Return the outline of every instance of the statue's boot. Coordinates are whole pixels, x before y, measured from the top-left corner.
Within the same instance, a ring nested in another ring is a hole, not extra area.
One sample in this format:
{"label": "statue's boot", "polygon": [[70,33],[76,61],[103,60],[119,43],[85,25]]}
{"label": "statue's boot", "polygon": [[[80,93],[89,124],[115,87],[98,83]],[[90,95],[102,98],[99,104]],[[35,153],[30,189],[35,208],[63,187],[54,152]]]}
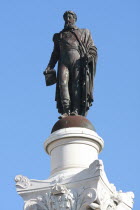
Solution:
{"label": "statue's boot", "polygon": [[61,119],[69,116],[70,114],[70,107],[68,106],[64,106],[63,109],[64,113],[60,116],[59,115],[58,119]]}
{"label": "statue's boot", "polygon": [[69,114],[65,113],[63,114],[62,115],[58,117],[58,119],[62,119],[69,116]]}
{"label": "statue's boot", "polygon": [[71,113],[72,116],[78,116],[78,109],[74,108],[76,109],[73,109],[73,111]]}

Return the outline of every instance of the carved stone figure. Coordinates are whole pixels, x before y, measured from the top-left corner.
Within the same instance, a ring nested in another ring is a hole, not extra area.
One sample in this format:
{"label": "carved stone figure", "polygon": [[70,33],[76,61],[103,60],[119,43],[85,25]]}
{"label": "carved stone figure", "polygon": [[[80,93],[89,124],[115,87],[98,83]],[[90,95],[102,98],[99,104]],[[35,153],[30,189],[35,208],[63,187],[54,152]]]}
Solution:
{"label": "carved stone figure", "polygon": [[[96,66],[97,50],[94,44],[89,29],[79,29],[75,24],[77,17],[75,13],[71,11],[66,11],[63,16],[65,22],[64,29],[58,33],[54,34],[53,39],[54,44],[54,48],[48,65],[44,73],[46,77],[46,82],[48,86],[56,82],[56,97],[55,99],[57,103],[58,112],[62,114],[60,117],[61,119],[70,115],[79,115],[86,116],[87,112],[92,104],[93,100],[93,86],[94,82],[93,81],[95,74],[96,70]],[[54,67],[58,61],[58,65],[57,78],[55,82]]]}

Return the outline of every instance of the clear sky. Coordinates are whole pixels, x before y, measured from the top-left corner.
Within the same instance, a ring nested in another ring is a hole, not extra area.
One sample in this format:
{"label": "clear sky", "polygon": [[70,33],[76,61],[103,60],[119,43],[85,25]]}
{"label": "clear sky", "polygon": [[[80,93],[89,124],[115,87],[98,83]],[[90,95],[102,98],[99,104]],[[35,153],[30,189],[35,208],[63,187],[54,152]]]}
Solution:
{"label": "clear sky", "polygon": [[72,10],[76,12],[78,16],[77,26],[81,28],[88,28],[91,32],[99,53],[95,82],[94,103],[90,110],[87,118],[93,123],[98,133],[104,140],[105,146],[99,158],[103,160],[108,178],[110,182],[115,184],[117,190],[121,190],[125,192],[132,191],[136,194],[134,210],[139,210],[140,192],[140,129],[140,25],[140,0],[88,0],[84,1],[80,0],[73,0],[69,1],[59,0],[1,0],[0,4],[0,100],[0,147],[1,151],[0,166],[0,191],[1,209],[6,210],[19,210],[23,208],[23,200],[17,195],[15,187],[14,178],[17,174],[21,174],[31,179],[47,179],[50,172],[50,157],[44,152],[43,145],[44,141],[49,135],[52,127],[57,120],[58,115],[54,101],[55,91],[55,86],[50,87],[46,87],[44,77],[42,73],[47,65],[53,46],[52,38],[53,34],[60,31],[63,27],[64,22],[62,16],[66,10]]}

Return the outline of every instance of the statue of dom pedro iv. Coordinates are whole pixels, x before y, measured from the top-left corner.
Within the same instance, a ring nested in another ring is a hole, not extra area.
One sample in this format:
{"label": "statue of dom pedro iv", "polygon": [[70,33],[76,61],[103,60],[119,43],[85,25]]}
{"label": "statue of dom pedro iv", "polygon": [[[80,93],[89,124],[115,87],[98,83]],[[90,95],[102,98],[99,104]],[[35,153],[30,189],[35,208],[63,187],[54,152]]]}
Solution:
{"label": "statue of dom pedro iv", "polygon": [[[46,85],[50,85],[56,83],[56,95],[55,99],[57,103],[58,112],[61,113],[60,119],[66,117],[70,115],[79,115],[86,116],[87,112],[92,104],[93,100],[93,92],[94,78],[96,70],[97,49],[94,44],[89,29],[79,29],[75,24],[77,19],[77,15],[72,11],[66,11],[63,16],[65,22],[64,29],[58,33],[54,34],[53,39],[54,44],[54,48],[48,65],[44,72],[46,79]],[[55,82],[55,73],[53,69],[58,61],[58,65],[57,78]]]}

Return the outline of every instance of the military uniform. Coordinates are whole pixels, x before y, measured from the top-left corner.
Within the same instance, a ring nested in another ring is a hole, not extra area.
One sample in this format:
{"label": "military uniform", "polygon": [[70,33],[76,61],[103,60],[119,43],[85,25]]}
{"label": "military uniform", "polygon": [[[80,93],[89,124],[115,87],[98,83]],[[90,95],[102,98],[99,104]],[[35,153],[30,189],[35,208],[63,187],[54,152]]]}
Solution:
{"label": "military uniform", "polygon": [[84,115],[86,114],[82,110],[82,106],[83,100],[82,102],[83,95],[82,86],[84,81],[83,74],[83,66],[82,59],[86,54],[86,57],[90,59],[90,64],[94,59],[94,65],[90,69],[89,73],[90,79],[90,84],[86,85],[87,93],[87,101],[86,105],[85,110],[88,110],[90,105],[93,100],[92,94],[93,82],[93,77],[95,73],[95,66],[96,66],[95,62],[97,54],[96,49],[93,43],[89,30],[85,29],[79,29],[75,26],[74,28],[65,30],[64,28],[60,33],[54,34],[53,40],[54,42],[54,49],[52,53],[50,61],[48,65],[51,68],[53,68],[58,60],[57,86],[56,87],[56,98],[58,111],[62,114],[68,111],[73,112],[77,111],[77,114]]}

